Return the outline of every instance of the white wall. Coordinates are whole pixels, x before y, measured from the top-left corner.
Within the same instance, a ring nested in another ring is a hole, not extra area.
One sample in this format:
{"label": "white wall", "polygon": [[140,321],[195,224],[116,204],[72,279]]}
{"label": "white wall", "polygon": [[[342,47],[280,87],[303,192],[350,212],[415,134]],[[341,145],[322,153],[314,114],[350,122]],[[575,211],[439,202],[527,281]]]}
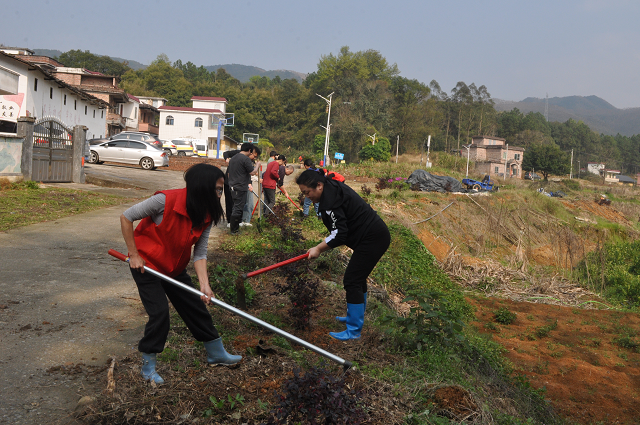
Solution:
{"label": "white wall", "polygon": [[220,101],[200,100],[192,99],[193,108],[214,109],[220,110],[222,113],[226,113],[226,102]]}
{"label": "white wall", "polygon": [[[167,110],[160,110],[159,137],[163,140],[170,140],[178,138],[183,138],[206,139],[212,138],[217,139],[217,125],[211,125],[211,114],[202,112]],[[195,127],[195,119],[200,117],[203,121],[203,127]],[[166,125],[166,119],[169,115],[174,118],[174,125]],[[224,128],[221,136],[224,137]]]}
{"label": "white wall", "polygon": [[[28,70],[26,64],[4,57],[0,57],[0,65],[19,74],[18,93],[24,93],[25,97],[20,110],[20,116],[27,116],[27,112],[37,119],[48,116],[56,117],[68,126],[83,125],[88,128],[86,139],[104,136],[107,111],[80,99],[73,91],[65,87],[59,88],[57,81],[45,80],[45,74],[38,70]],[[36,77],[38,81],[36,91],[34,85]],[[50,98],[50,89],[52,89]]]}
{"label": "white wall", "polygon": [[123,104],[123,117],[126,118],[126,125],[128,128],[132,128],[136,131],[138,130],[139,114],[140,113],[139,108],[140,103],[132,99],[127,103]]}

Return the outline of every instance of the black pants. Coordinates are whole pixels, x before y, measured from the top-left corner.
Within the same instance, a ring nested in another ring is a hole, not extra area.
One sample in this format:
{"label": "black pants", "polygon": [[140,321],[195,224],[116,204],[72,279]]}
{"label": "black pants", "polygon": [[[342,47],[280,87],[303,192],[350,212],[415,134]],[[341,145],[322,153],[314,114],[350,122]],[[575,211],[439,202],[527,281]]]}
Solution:
{"label": "black pants", "polygon": [[[206,342],[219,338],[219,334],[213,324],[211,316],[199,296],[169,283],[149,273],[141,273],[134,269],[130,270],[136,283],[141,300],[149,317],[145,329],[143,338],[139,341],[138,350],[145,353],[159,353],[163,351],[170,327],[170,316],[167,296],[192,334],[197,341]],[[191,278],[185,270],[174,279],[190,286],[192,285]]]}
{"label": "black pants", "polygon": [[239,224],[242,220],[243,212],[246,201],[247,195],[247,191],[242,191],[232,190],[231,193],[233,201],[233,206],[231,214],[230,227],[231,232],[235,233],[239,231]]}
{"label": "black pants", "polygon": [[230,223],[230,218],[232,213],[233,201],[231,193],[231,189],[228,183],[228,179],[225,177],[224,189],[225,205],[225,217],[228,223]]}
{"label": "black pants", "polygon": [[355,248],[345,272],[343,282],[346,293],[346,299],[348,304],[364,304],[364,295],[367,291],[367,278],[390,245],[390,234],[386,224],[381,220],[377,220],[369,229],[356,248]]}
{"label": "black pants", "polygon": [[267,213],[271,213],[271,211],[273,211],[275,205],[276,197],[276,189],[273,189],[263,188],[264,196],[264,202],[271,210],[270,212],[264,205],[263,208],[263,214],[266,215]]}

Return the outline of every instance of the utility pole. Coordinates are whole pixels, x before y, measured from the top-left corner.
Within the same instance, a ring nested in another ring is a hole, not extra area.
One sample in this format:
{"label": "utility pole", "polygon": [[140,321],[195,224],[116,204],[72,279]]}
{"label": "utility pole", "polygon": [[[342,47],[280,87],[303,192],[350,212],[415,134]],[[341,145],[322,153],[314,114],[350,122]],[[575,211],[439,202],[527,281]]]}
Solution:
{"label": "utility pole", "polygon": [[326,131],[325,139],[324,156],[324,163],[325,168],[327,165],[327,160],[329,147],[330,131],[330,117],[332,100],[332,96],[334,93],[333,91],[328,97],[328,99],[316,93],[316,94],[326,102],[328,106],[327,110],[328,110],[327,126],[325,127]]}
{"label": "utility pole", "polygon": [[508,157],[508,142],[506,145],[505,162],[504,176],[504,180],[506,181],[507,175]]}
{"label": "utility pole", "polygon": [[573,148],[571,151],[571,155],[570,172],[570,179],[572,179],[572,175],[573,153]]}
{"label": "utility pole", "polygon": [[396,164],[398,163],[398,159],[399,145],[399,135],[397,136],[397,140],[396,157]]}
{"label": "utility pole", "polygon": [[470,150],[471,144],[467,144],[469,145],[463,145],[463,147],[467,149],[467,159],[466,174],[466,178],[468,178],[469,163],[470,157]]}
{"label": "utility pole", "polygon": [[427,147],[427,156],[425,164],[425,168],[429,168],[431,167],[431,163],[429,162],[430,144],[431,135],[428,136]]}

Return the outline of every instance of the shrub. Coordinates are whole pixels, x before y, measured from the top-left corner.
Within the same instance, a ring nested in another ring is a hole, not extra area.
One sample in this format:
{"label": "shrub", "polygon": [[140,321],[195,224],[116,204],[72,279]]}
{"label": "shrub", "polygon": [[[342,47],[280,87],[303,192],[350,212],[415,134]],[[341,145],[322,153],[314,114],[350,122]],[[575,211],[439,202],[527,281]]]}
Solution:
{"label": "shrub", "polygon": [[463,343],[464,339],[462,332],[464,324],[460,317],[454,312],[447,301],[440,292],[427,290],[423,292],[413,290],[402,302],[417,302],[418,307],[411,307],[408,317],[400,317],[389,315],[381,319],[382,323],[396,322],[391,328],[391,332],[397,327],[401,333],[409,336],[407,343],[410,347],[420,350],[430,342],[437,341],[446,346]]}
{"label": "shrub", "polygon": [[389,140],[383,137],[380,137],[375,145],[368,144],[363,147],[358,154],[359,158],[363,161],[368,161],[370,160],[380,162],[385,161],[389,161],[391,154],[391,146]]}
{"label": "shrub", "polygon": [[[235,306],[237,301],[236,282],[238,278],[237,274],[233,271],[227,269],[223,264],[218,264],[209,268],[210,284],[212,291],[225,302]],[[255,291],[249,282],[245,280],[244,282],[245,294],[245,300],[249,305],[255,296]],[[198,282],[196,277],[192,277],[195,286],[197,286]]]}
{"label": "shrub", "polygon": [[502,307],[495,311],[494,312],[494,320],[499,323],[504,325],[508,325],[514,322],[516,318],[516,313],[510,312],[506,307]]}
{"label": "shrub", "polygon": [[282,394],[275,394],[280,403],[270,412],[271,417],[266,424],[292,424],[296,423],[315,424],[360,424],[369,418],[363,408],[358,404],[359,396],[358,391],[346,389],[344,375],[335,378],[326,370],[314,367],[301,376],[298,368],[293,371],[294,377],[284,382],[282,389]]}
{"label": "shrub", "polygon": [[[308,329],[310,326],[310,321],[312,312],[317,310],[318,306],[318,294],[319,282],[315,279],[309,279],[307,273],[302,273],[300,263],[292,263],[281,268],[281,273],[285,275],[286,279],[285,283],[275,283],[276,293],[287,295],[291,303],[288,313],[292,321],[293,327],[300,330]],[[290,255],[282,252],[276,252],[276,258],[280,261],[284,261]]]}

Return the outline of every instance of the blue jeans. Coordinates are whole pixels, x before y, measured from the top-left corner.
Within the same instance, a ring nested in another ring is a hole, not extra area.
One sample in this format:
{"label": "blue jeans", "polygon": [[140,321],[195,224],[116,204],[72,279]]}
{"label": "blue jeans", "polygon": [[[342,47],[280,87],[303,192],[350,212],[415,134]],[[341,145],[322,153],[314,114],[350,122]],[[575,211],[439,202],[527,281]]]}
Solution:
{"label": "blue jeans", "polygon": [[248,191],[247,194],[246,202],[244,206],[242,218],[242,222],[247,223],[251,221],[253,209],[254,207],[254,194],[250,191]]}
{"label": "blue jeans", "polygon": [[[303,215],[308,216],[310,208],[312,201],[307,197],[305,197],[303,207]],[[319,203],[313,203],[315,209],[316,215],[319,215]]]}

